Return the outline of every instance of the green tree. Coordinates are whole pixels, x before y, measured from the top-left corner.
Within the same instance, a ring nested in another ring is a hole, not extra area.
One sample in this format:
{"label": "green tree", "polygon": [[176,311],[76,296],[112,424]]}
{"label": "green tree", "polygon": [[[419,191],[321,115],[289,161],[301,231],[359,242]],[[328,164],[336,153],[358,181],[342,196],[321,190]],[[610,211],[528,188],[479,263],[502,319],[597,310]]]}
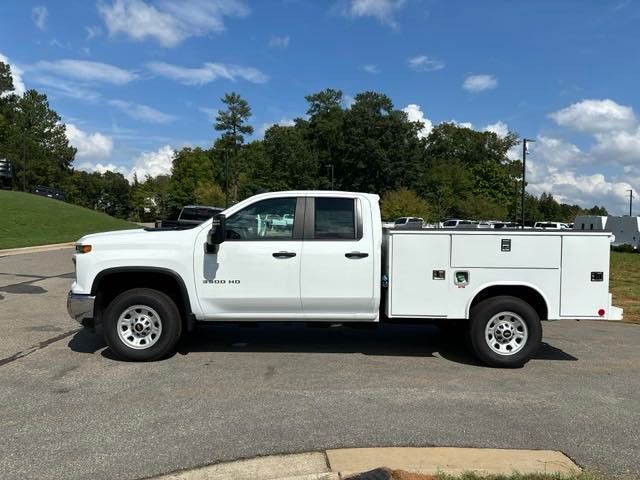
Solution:
{"label": "green tree", "polygon": [[121,173],[116,173],[111,171],[107,171],[102,174],[100,182],[101,188],[100,196],[98,200],[97,209],[101,210],[110,215],[121,218],[127,218],[130,212],[129,197],[130,189],[130,185],[128,181]]}
{"label": "green tree", "polygon": [[432,221],[435,219],[432,209],[426,201],[420,197],[414,191],[404,188],[398,190],[386,192],[382,198],[381,205],[381,215],[384,220],[393,220],[399,217],[411,216],[423,218],[426,221]]}
{"label": "green tree", "polygon": [[419,176],[417,182],[417,191],[432,205],[437,219],[441,220],[448,217],[461,216],[458,209],[463,203],[472,187],[473,181],[472,174],[458,159],[448,160],[435,159],[428,163]]}
{"label": "green tree", "polygon": [[8,155],[14,166],[15,184],[23,190],[29,190],[32,186],[39,185],[54,187],[63,187],[70,172],[76,149],[69,144],[65,131],[65,126],[56,112],[50,108],[46,95],[41,94],[34,90],[29,90],[17,99],[12,121],[13,126],[8,145]]}
{"label": "green tree", "polygon": [[222,132],[222,139],[226,146],[232,150],[233,156],[229,158],[229,161],[233,160],[230,165],[229,171],[229,180],[233,185],[233,197],[236,201],[238,197],[238,178],[240,173],[240,169],[238,164],[240,147],[244,144],[244,136],[249,135],[253,133],[253,127],[246,122],[251,116],[251,109],[247,101],[234,91],[225,95],[221,100],[226,106],[226,110],[219,110],[214,126],[215,130]]}
{"label": "green tree", "polygon": [[498,202],[493,199],[476,195],[472,195],[467,197],[457,205],[457,216],[475,220],[502,220],[506,218],[508,211],[507,206]]}
{"label": "green tree", "polygon": [[[521,163],[508,159],[507,153],[510,148],[517,143],[517,137],[513,132],[504,137],[500,137],[492,132],[480,132],[449,123],[445,123],[435,126],[427,139],[426,158],[426,167],[435,162],[442,162],[455,165],[459,168],[464,168],[469,174],[471,180],[470,185],[462,185],[454,194],[460,200],[469,197],[478,197],[492,200],[508,209],[513,209],[515,204],[515,194],[520,175],[517,168]],[[428,195],[429,191],[422,194]]]}
{"label": "green tree", "polygon": [[224,207],[225,203],[225,194],[222,188],[217,184],[212,181],[200,181],[197,185],[194,191],[194,197],[196,204],[219,207]]}
{"label": "green tree", "polygon": [[271,190],[308,189],[315,189],[319,188],[321,181],[319,174],[319,163],[315,151],[311,150],[305,140],[303,127],[291,127],[273,126],[265,132],[264,147],[270,166],[271,180],[269,186]]}
{"label": "green tree", "polygon": [[364,92],[356,96],[353,105],[345,113],[343,130],[344,146],[339,158],[335,159],[337,176],[339,187],[368,192],[381,192],[398,189],[402,187],[414,187],[418,169],[424,158],[425,150],[425,142],[417,136],[421,127],[421,123],[409,121],[405,112],[394,109],[391,100],[385,95],[374,92]]}
{"label": "green tree", "polygon": [[204,150],[198,147],[194,148],[186,147],[175,153],[172,165],[172,174],[169,189],[169,198],[168,205],[173,214],[177,214],[184,205],[195,203],[194,191],[198,183],[212,181],[216,178],[218,170],[217,165],[213,158],[213,154],[211,150]]}

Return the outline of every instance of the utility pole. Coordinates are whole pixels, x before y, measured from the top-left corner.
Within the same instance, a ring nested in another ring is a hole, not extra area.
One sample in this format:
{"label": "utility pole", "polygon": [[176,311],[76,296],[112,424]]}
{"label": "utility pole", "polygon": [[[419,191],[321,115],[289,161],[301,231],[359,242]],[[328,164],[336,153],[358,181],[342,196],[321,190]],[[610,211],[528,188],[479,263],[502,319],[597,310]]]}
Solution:
{"label": "utility pole", "polygon": [[334,165],[332,164],[328,165],[325,167],[330,170],[331,188],[331,190],[334,190]]}
{"label": "utility pole", "polygon": [[522,229],[524,229],[525,225],[525,197],[526,175],[526,164],[527,146],[528,142],[535,142],[535,140],[523,138],[522,163],[522,182],[521,201]]}
{"label": "utility pole", "polygon": [[229,204],[229,194],[228,192],[229,188],[229,184],[228,177],[229,179],[228,158],[227,149],[225,148],[224,147],[223,151],[225,167],[225,209],[228,208]]}
{"label": "utility pole", "polygon": [[631,218],[632,214],[632,206],[633,194],[633,190],[630,189],[626,191],[630,192],[629,193],[629,215]]}

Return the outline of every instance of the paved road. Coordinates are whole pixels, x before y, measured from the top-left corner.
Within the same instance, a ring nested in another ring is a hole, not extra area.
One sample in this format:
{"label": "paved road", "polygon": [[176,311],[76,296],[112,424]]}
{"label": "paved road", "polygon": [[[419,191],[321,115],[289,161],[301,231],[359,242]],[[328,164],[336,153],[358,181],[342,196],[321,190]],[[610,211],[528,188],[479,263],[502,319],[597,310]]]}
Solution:
{"label": "paved road", "polygon": [[4,479],[47,478],[133,479],[192,466],[264,454],[362,446],[467,446],[560,449],[583,466],[620,477],[637,478],[640,472],[640,325],[566,321],[545,324],[545,345],[534,360],[520,370],[497,370],[479,366],[463,350],[429,327],[389,326],[374,330],[265,326],[251,328],[219,325],[205,328],[181,343],[179,353],[165,361],[143,364],[114,361],[99,339],[83,330],[57,341],[46,342],[76,328],[64,313],[64,298],[70,279],[69,250],[0,258],[0,329],[0,445],[0,470]]}

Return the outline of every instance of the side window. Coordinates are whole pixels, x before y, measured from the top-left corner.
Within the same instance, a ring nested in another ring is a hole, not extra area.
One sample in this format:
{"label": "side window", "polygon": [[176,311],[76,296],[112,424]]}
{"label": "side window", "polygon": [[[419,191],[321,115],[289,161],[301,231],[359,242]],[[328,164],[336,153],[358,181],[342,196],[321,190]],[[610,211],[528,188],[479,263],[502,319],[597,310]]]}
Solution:
{"label": "side window", "polygon": [[296,198],[274,198],[260,201],[248,206],[226,219],[226,234],[228,240],[291,240],[293,236],[296,202]]}
{"label": "side window", "polygon": [[315,197],[315,213],[314,238],[322,240],[351,240],[356,239],[356,227],[355,204],[354,199],[344,198],[337,198]]}

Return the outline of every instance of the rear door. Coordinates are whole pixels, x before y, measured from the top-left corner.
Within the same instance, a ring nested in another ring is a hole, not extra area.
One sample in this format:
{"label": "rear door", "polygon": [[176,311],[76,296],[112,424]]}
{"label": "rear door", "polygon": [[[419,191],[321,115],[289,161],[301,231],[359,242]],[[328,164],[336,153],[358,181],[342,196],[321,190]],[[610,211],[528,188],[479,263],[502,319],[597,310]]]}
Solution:
{"label": "rear door", "polygon": [[345,197],[318,197],[306,199],[304,239],[302,246],[301,273],[301,295],[303,312],[307,319],[320,319],[363,320],[376,318],[378,313],[373,311],[374,295],[374,269],[375,255],[371,222],[363,221],[361,199]]}

